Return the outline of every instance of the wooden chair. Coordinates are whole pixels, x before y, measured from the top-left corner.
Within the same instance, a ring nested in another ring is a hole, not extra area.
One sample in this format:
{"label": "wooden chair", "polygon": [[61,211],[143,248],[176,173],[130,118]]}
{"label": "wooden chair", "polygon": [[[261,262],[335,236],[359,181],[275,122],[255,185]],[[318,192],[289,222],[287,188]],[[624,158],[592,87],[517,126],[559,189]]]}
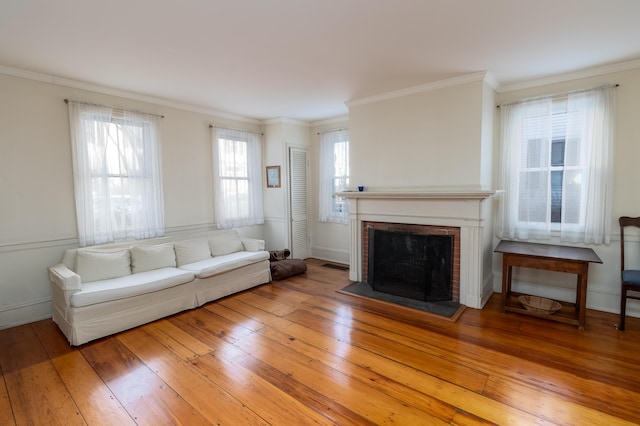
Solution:
{"label": "wooden chair", "polygon": [[625,269],[625,257],[624,250],[625,246],[624,239],[624,228],[630,226],[640,228],[640,217],[631,218],[631,217],[624,216],[619,218],[620,230],[621,256],[621,302],[619,330],[625,330],[626,302],[627,298],[640,300],[640,296],[632,294],[628,295],[628,291],[633,291],[640,292],[640,270]]}

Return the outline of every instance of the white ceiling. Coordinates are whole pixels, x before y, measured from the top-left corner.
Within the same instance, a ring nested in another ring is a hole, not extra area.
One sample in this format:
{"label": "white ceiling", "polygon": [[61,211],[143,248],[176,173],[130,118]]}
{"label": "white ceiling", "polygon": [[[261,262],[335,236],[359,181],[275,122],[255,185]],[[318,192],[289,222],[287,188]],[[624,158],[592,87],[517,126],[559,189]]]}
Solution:
{"label": "white ceiling", "polygon": [[126,91],[210,111],[220,111],[253,119],[288,118],[312,122],[347,114],[345,102],[486,70],[498,85],[508,85],[610,64],[640,59],[640,0],[229,0],[1,0],[0,5],[0,66]]}

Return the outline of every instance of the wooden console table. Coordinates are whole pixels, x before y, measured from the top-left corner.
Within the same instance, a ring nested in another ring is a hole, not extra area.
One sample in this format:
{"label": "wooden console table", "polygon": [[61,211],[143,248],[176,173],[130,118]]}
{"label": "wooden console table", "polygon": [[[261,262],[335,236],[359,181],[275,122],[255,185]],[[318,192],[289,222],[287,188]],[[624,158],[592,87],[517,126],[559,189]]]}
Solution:
{"label": "wooden console table", "polygon": [[[515,312],[535,316],[578,326],[578,330],[584,330],[587,291],[588,269],[589,263],[603,263],[593,249],[511,241],[501,241],[493,251],[503,253],[502,300],[502,312]],[[516,300],[519,294],[511,292],[512,270],[514,266],[577,274],[576,299],[575,303],[560,302],[563,308],[553,314],[539,313],[527,310]]]}

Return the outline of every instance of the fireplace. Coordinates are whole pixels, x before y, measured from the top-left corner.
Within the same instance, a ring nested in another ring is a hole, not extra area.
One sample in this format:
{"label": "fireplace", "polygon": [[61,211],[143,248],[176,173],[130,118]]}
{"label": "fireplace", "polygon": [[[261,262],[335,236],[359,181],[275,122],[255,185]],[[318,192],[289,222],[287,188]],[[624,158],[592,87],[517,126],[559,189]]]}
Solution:
{"label": "fireplace", "polygon": [[460,229],[456,227],[451,227],[364,221],[363,226],[363,280],[369,283],[374,290],[413,299],[432,302],[441,301],[459,301],[459,247]]}
{"label": "fireplace", "polygon": [[492,241],[491,226],[485,226],[492,216],[492,203],[487,201],[495,195],[497,191],[458,187],[460,188],[436,188],[412,191],[388,189],[376,189],[360,192],[342,192],[337,195],[349,199],[350,229],[351,235],[349,280],[368,282],[369,266],[369,227],[381,230],[414,234],[443,235],[453,235],[452,280],[451,300],[469,307],[482,308],[493,292],[492,259]]}
{"label": "fireplace", "polygon": [[368,281],[373,290],[417,300],[433,302],[440,301],[450,301],[452,297],[452,259],[453,237],[440,235],[426,235],[378,230],[369,227],[369,242]]}

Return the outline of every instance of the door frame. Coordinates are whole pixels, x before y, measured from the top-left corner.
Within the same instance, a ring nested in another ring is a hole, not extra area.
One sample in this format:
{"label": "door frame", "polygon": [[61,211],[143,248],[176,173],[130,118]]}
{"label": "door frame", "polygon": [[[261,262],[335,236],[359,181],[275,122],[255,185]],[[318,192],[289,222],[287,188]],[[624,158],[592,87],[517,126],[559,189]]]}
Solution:
{"label": "door frame", "polygon": [[292,148],[298,149],[306,152],[306,158],[307,162],[306,167],[306,173],[307,177],[306,184],[307,221],[307,234],[308,238],[307,255],[311,257],[311,236],[309,223],[311,214],[310,213],[310,168],[311,161],[310,160],[311,148],[306,145],[285,143],[285,162],[286,176],[282,177],[286,179],[286,201],[285,216],[287,237],[286,240],[289,247],[293,247],[292,213],[291,210],[291,162],[290,157]]}

